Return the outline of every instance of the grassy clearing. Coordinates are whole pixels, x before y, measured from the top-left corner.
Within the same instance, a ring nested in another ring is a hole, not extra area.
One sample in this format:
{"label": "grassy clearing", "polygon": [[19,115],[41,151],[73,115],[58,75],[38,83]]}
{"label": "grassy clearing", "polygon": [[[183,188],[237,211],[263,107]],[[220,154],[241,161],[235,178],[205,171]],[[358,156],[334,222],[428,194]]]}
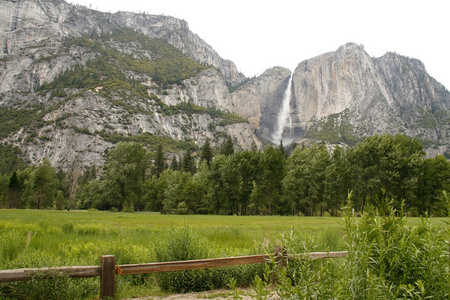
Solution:
{"label": "grassy clearing", "polygon": [[[88,211],[0,210],[0,269],[61,266],[98,265],[100,256],[107,254],[115,255],[118,264],[146,263],[150,262],[259,254],[272,251],[275,245],[287,245],[290,253],[306,251],[332,251],[347,250],[348,244],[344,238],[346,223],[343,218],[259,216],[163,215],[156,213],[127,213]],[[264,277],[264,266],[246,266],[205,271],[205,270],[181,272],[163,275],[135,275],[118,277],[117,288],[119,297],[156,295],[166,293],[193,291],[225,287],[235,278],[237,286],[245,286],[254,285],[255,276]],[[64,278],[59,280],[34,280],[27,282],[0,285],[0,298],[22,299],[35,295],[49,295],[54,293],[56,299],[98,298],[99,279],[74,279]],[[434,227],[447,226],[444,218],[428,220]],[[407,218],[407,226],[419,227],[422,221],[418,218]],[[354,222],[359,224],[361,218],[354,218]],[[190,285],[179,282],[196,283]]]}
{"label": "grassy clearing", "polygon": [[[52,238],[57,242],[73,241],[75,239],[94,242],[100,242],[108,240],[119,240],[124,237],[137,245],[147,245],[158,239],[160,235],[170,227],[183,226],[188,226],[203,233],[211,243],[218,246],[233,247],[244,251],[254,248],[255,243],[262,243],[266,238],[274,242],[292,230],[304,231],[310,233],[321,232],[331,227],[339,231],[343,228],[341,218],[308,217],[309,218],[270,216],[226,216],[204,215],[162,215],[158,213],[116,213],[96,211],[58,211],[16,210],[0,210],[0,220],[37,226],[41,228],[47,228],[49,234],[54,229],[54,234],[39,237],[45,239],[45,243],[52,242]],[[64,234],[58,234],[61,229]],[[51,249],[53,245],[49,245]]]}
{"label": "grassy clearing", "polygon": [[[343,248],[341,241],[344,233],[341,218],[318,218],[281,217],[189,215],[162,215],[158,213],[124,213],[97,211],[4,210],[0,210],[0,237],[3,242],[0,246],[0,269],[6,269],[86,265],[99,265],[100,255],[110,254],[115,255],[118,264],[146,263],[164,260],[184,260],[184,257],[207,258],[259,254],[269,251],[292,231],[302,234],[313,234],[331,242],[321,242],[323,249],[338,250]],[[162,293],[227,287],[231,278],[239,278],[237,284],[241,286],[249,286],[256,275],[262,275],[263,266],[243,266],[210,271],[200,271],[163,276],[149,275],[138,275],[118,277],[117,287],[119,298],[135,295],[154,295]],[[61,280],[45,281],[35,280],[28,282],[0,285],[0,297],[11,295],[17,298],[22,297],[19,292],[25,290],[36,295],[47,289],[61,289],[60,294],[69,299],[74,295],[83,295],[87,299],[98,296],[98,279],[66,279]],[[186,244],[186,249],[167,257],[159,249],[169,249],[173,240],[176,250],[180,244]],[[166,284],[190,280],[192,276],[205,285],[194,285],[185,290],[184,285]],[[56,282],[50,287],[45,287],[51,282]],[[189,236],[186,240],[186,229]],[[85,291],[80,294],[79,288]],[[73,288],[65,289],[68,285]]]}

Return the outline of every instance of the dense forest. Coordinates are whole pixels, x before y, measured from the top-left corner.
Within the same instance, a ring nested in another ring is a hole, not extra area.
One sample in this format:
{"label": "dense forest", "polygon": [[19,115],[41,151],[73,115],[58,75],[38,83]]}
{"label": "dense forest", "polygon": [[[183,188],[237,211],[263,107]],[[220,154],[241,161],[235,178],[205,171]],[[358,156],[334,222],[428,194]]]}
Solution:
{"label": "dense forest", "polygon": [[236,151],[233,141],[229,136],[219,149],[213,149],[208,141],[197,151],[187,149],[180,157],[171,152],[165,152],[161,144],[152,152],[137,142],[120,142],[105,154],[106,161],[101,171],[93,167],[83,171],[75,162],[67,173],[55,168],[46,159],[38,166],[28,166],[22,162],[3,156],[0,180],[0,207],[6,208],[89,209],[120,211],[155,211],[174,214],[276,215],[339,216],[342,207],[349,200],[355,211],[362,212],[367,206],[384,207],[385,201],[391,201],[398,209],[403,203],[410,216],[426,215],[435,216],[446,215],[448,206],[443,193],[450,190],[450,163],[443,155],[426,159],[422,144],[413,138],[399,134],[394,136],[386,134],[369,137],[354,147],[344,148],[339,146],[329,149],[326,144],[297,145],[289,154],[281,143],[278,147],[266,146],[263,151],[252,150]]}

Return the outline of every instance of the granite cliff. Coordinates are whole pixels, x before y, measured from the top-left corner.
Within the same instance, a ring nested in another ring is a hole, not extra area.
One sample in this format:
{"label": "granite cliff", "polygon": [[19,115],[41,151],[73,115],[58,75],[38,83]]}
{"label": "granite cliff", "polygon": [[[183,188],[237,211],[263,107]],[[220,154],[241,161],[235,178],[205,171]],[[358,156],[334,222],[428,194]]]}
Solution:
{"label": "granite cliff", "polygon": [[149,143],[148,147],[163,140],[172,153],[202,146],[207,138],[211,139],[213,145],[219,145],[227,135],[232,136],[238,149],[246,149],[261,144],[246,120],[229,112],[230,100],[229,86],[241,83],[245,79],[232,62],[222,59],[211,47],[189,30],[187,22],[170,17],[121,12],[113,14],[103,13],[80,6],[74,6],[60,0],[44,1],[34,0],[2,1],[0,16],[0,43],[3,47],[0,56],[0,105],[3,117],[2,137],[5,142],[19,147],[30,162],[36,164],[44,157],[49,158],[52,164],[68,170],[76,159],[86,166],[103,164],[103,153],[118,141],[133,140]]}
{"label": "granite cliff", "polygon": [[291,79],[289,122],[283,135],[284,143],[323,141],[331,144],[354,144],[366,136],[383,133],[405,133],[423,140],[429,154],[449,154],[450,93],[429,75],[420,61],[392,53],[376,58],[370,57],[361,45],[347,44],[332,52],[301,62],[293,72],[285,68],[275,66],[254,79],[246,79],[231,61],[223,59],[198,36],[190,31],[187,22],[172,17],[122,12],[111,14],[69,4],[61,0],[0,0],[0,114],[2,118],[0,136],[3,142],[20,148],[25,158],[36,164],[46,156],[53,164],[67,170],[77,161],[86,166],[103,165],[103,153],[120,141],[139,141],[151,148],[162,141],[174,155],[188,148],[197,149],[209,138],[215,147],[229,134],[239,149],[262,148],[264,143],[280,143],[273,137],[284,95]]}
{"label": "granite cliff", "polygon": [[[353,144],[370,135],[386,133],[404,133],[422,141],[430,155],[443,154],[449,155],[450,135],[450,94],[447,89],[428,74],[420,61],[393,53],[388,53],[379,58],[372,58],[365,51],[363,46],[350,43],[340,47],[335,51],[318,56],[300,63],[293,72],[290,104],[290,113],[291,125],[286,125],[283,137],[285,143],[293,140],[300,142],[319,140],[334,144]],[[287,87],[290,75],[287,69],[274,68],[248,83],[233,95],[235,105],[241,103],[236,112],[241,111],[241,115],[249,119],[250,123],[261,138],[274,142],[271,137],[276,126],[276,116],[281,106],[283,90]],[[241,99],[249,99],[248,109],[244,109]],[[260,85],[266,87],[269,91],[258,89]],[[267,77],[273,86],[267,83]]]}

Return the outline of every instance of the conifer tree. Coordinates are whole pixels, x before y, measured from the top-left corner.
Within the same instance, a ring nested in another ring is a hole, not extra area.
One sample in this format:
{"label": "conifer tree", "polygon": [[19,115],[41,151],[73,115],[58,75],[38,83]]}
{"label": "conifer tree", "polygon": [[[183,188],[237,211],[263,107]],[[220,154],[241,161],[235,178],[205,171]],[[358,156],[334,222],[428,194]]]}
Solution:
{"label": "conifer tree", "polygon": [[173,156],[170,167],[171,167],[171,169],[175,171],[179,170],[179,166],[178,161],[176,157],[177,156]]}
{"label": "conifer tree", "polygon": [[159,145],[157,149],[157,152],[156,157],[154,163],[156,177],[159,178],[160,174],[165,170],[166,166],[163,149],[162,145]]}
{"label": "conifer tree", "polygon": [[226,156],[229,156],[233,154],[234,152],[234,144],[231,137],[228,135],[226,140],[223,143],[221,148],[221,152],[220,153]]}
{"label": "conifer tree", "polygon": [[284,157],[287,159],[288,155],[288,154],[285,148],[284,148],[282,140],[280,140],[279,149]]}
{"label": "conifer tree", "polygon": [[200,163],[201,162],[204,160],[205,160],[209,169],[211,166],[211,162],[213,158],[212,147],[211,149],[209,137],[206,141],[202,148],[200,159]]}
{"label": "conifer tree", "polygon": [[21,185],[18,179],[17,174],[18,173],[14,172],[10,178],[8,188],[9,208],[17,208],[18,203],[19,201]]}
{"label": "conifer tree", "polygon": [[196,167],[195,162],[192,156],[191,150],[189,148],[185,153],[183,157],[182,165],[182,169],[187,172],[194,174],[196,170]]}

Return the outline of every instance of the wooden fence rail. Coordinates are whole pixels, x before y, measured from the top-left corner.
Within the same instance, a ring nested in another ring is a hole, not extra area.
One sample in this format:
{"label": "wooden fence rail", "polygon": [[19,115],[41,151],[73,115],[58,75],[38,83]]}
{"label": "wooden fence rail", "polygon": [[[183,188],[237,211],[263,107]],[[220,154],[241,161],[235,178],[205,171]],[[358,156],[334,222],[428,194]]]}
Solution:
{"label": "wooden fence rail", "polygon": [[335,258],[344,257],[348,254],[346,251],[334,252],[315,252],[299,254],[289,254],[281,253],[276,251],[276,253],[271,255],[257,255],[234,257],[193,260],[185,261],[163,262],[141,264],[115,265],[115,256],[111,255],[105,255],[100,258],[101,262],[101,266],[81,266],[50,268],[40,268],[5,270],[0,270],[0,283],[29,280],[33,278],[48,279],[66,276],[74,278],[86,278],[100,276],[100,294],[101,298],[110,297],[115,297],[115,276],[120,275],[143,274],[168,272],[199,269],[226,267],[270,262],[271,258],[281,258],[289,259],[293,258],[304,259]]}

